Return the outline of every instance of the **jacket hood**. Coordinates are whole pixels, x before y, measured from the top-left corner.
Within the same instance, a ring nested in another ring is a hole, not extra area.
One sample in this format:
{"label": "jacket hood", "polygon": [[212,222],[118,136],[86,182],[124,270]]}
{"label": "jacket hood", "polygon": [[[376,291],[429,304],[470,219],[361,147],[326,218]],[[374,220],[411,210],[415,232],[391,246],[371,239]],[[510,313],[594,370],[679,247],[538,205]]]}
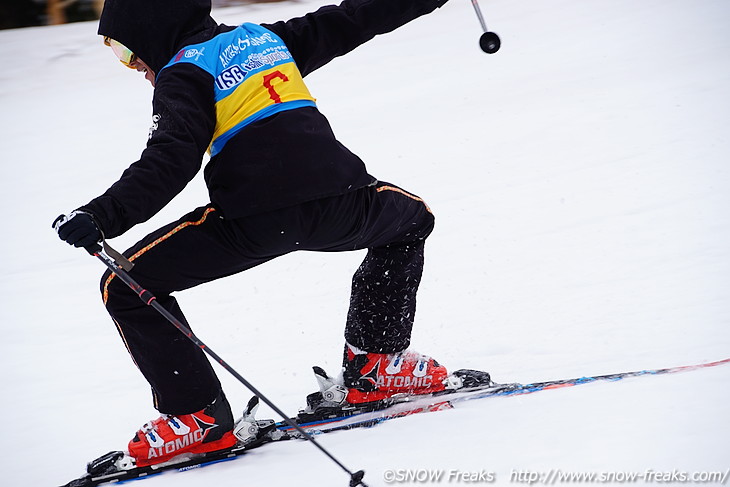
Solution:
{"label": "jacket hood", "polygon": [[109,37],[125,45],[150,67],[157,75],[160,71],[183,46],[207,40],[214,35],[217,25],[210,15],[211,0],[106,0],[100,19],[98,34]]}

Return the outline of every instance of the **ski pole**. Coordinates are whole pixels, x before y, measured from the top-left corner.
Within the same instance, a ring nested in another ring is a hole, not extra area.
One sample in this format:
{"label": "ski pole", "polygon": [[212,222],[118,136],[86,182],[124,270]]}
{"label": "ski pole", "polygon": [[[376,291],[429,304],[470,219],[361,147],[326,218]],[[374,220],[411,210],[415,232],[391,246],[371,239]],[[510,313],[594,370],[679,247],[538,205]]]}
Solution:
{"label": "ski pole", "polygon": [[479,42],[481,48],[483,52],[491,54],[497,52],[501,45],[501,41],[499,37],[496,33],[488,31],[486,24],[477,0],[471,0],[474,9],[483,31],[483,33],[480,37]]}
{"label": "ski pole", "polygon": [[364,470],[353,472],[349,469],[320,444],[314,438],[263,394],[202,341],[185,325],[160,304],[154,295],[136,282],[105,250],[110,248],[104,243],[104,248],[98,243],[93,246],[86,248],[87,252],[99,259],[119,278],[147,305],[152,307],[157,311],[198,347],[212,358],[273,410],[282,417],[285,423],[297,431],[350,476],[349,487],[359,486],[368,487],[363,481]]}

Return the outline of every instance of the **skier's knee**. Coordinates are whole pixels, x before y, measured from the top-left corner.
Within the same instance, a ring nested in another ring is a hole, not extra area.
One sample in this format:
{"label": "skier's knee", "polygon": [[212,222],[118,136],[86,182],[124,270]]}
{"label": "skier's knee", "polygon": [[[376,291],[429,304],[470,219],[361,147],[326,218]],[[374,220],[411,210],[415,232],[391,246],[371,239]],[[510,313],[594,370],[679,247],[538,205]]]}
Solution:
{"label": "skier's knee", "polygon": [[108,301],[109,285],[113,275],[111,271],[107,270],[102,276],[100,282],[100,290],[105,306]]}
{"label": "skier's knee", "polygon": [[434,228],[435,224],[435,218],[432,212],[429,210],[426,215],[424,219],[423,229],[420,235],[420,240],[425,240],[432,232]]}
{"label": "skier's knee", "polygon": [[435,224],[435,219],[433,214],[427,206],[426,207],[419,217],[413,224],[413,229],[406,234],[406,238],[402,241],[419,242],[423,242],[433,231]]}
{"label": "skier's knee", "polygon": [[108,311],[112,312],[112,307],[119,304],[121,301],[125,301],[134,295],[129,288],[113,273],[108,269],[102,276],[100,283],[100,290],[103,302]]}

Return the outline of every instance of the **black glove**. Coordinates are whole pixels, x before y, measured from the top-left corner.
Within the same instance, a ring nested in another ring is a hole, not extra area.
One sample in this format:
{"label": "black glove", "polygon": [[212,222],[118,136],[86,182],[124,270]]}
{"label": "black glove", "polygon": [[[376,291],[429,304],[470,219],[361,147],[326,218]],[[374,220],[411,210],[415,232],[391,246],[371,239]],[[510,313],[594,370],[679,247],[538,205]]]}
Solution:
{"label": "black glove", "polygon": [[103,237],[102,233],[91,215],[82,211],[72,211],[69,215],[60,215],[53,223],[53,227],[61,239],[78,248],[79,247],[89,248],[102,241]]}

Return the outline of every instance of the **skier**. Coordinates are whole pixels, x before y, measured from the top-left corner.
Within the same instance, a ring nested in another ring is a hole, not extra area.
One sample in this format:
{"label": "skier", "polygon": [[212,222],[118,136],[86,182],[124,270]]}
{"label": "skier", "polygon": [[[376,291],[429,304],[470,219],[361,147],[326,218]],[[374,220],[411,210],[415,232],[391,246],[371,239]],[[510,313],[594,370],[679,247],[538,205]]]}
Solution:
{"label": "skier", "polygon": [[[77,247],[88,247],[117,236],[155,215],[199,172],[206,149],[211,157],[204,171],[211,203],[148,235],[124,254],[135,266],[129,275],[154,294],[164,307],[187,324],[172,293],[246,270],[294,250],[339,251],[369,249],[353,280],[350,306],[346,321],[343,375],[349,403],[378,401],[400,393],[425,394],[443,390],[448,371],[430,357],[408,350],[423,265],[424,242],[433,229],[434,217],[420,197],[369,175],[362,161],[339,143],[301,78],[361,44],[442,6],[448,0],[349,0],[285,22],[231,26],[216,23],[210,16],[211,0],[106,0],[98,31],[122,63],[143,73],[153,86],[153,122],[144,152],[105,193],[53,223],[61,239]],[[162,416],[142,427],[128,445],[139,467],[160,463],[184,453],[202,453],[234,447],[233,416],[220,384],[205,354],[109,271],[101,278],[102,299],[136,365],[151,385],[155,407]]]}

